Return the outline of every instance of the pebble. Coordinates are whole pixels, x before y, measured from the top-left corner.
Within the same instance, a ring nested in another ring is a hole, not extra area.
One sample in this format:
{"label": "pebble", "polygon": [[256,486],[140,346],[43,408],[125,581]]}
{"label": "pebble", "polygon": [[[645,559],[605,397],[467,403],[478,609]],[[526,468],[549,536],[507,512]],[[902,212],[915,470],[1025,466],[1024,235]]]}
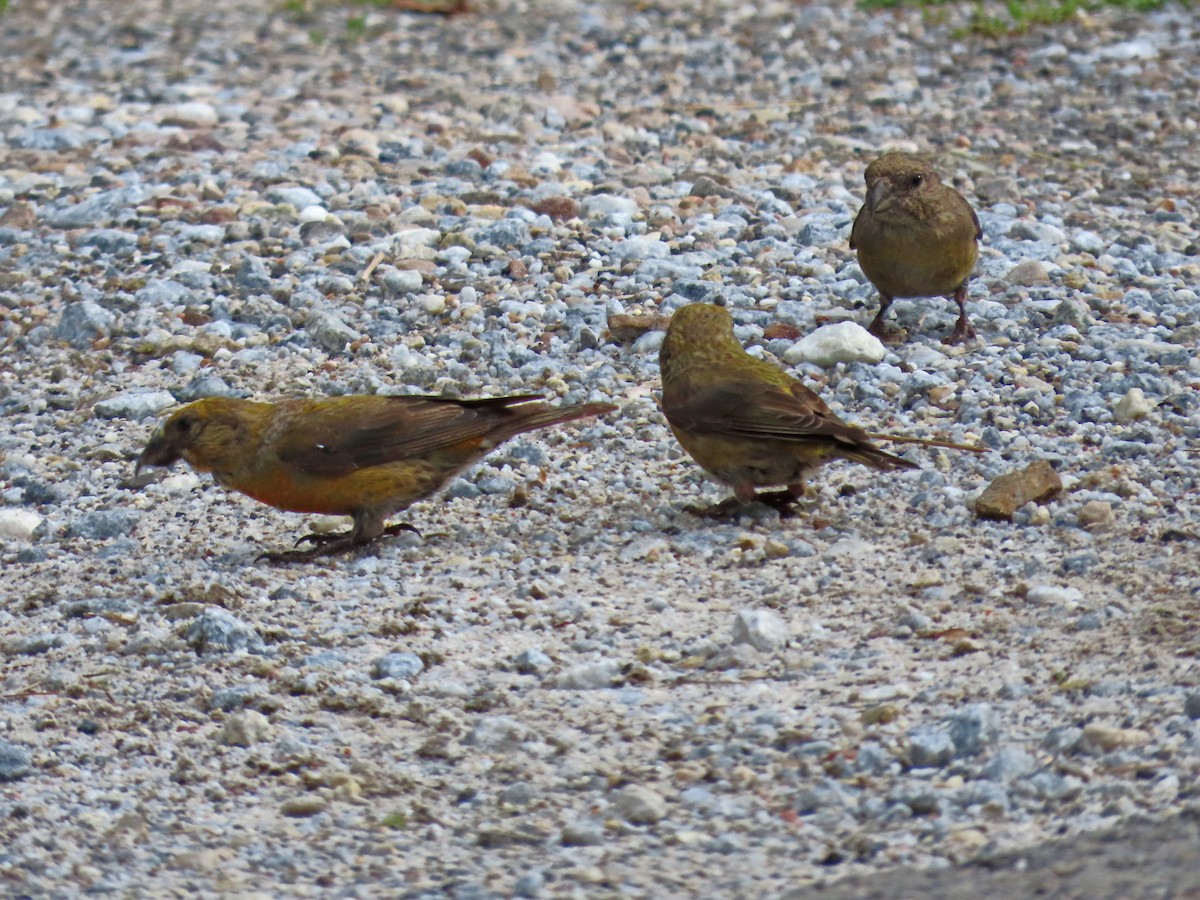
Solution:
{"label": "pebble", "polygon": [[1113,727],[1098,723],[1093,723],[1083,726],[1083,741],[1086,746],[1090,746],[1105,752],[1109,752],[1120,749],[1143,746],[1151,741],[1151,735],[1140,729]]}
{"label": "pebble", "polygon": [[0,782],[16,781],[29,775],[32,771],[31,755],[25,747],[0,739]]}
{"label": "pebble", "polygon": [[955,743],[944,729],[923,726],[908,733],[907,748],[907,759],[912,768],[939,768],[950,762],[955,757]]}
{"label": "pebble", "polygon": [[625,820],[636,825],[650,825],[660,822],[667,814],[667,802],[661,795],[652,789],[639,785],[626,785],[613,800],[613,810]]}
{"label": "pebble", "polygon": [[420,674],[424,669],[424,664],[420,656],[409,652],[393,652],[385,655],[376,660],[373,666],[373,674],[375,678],[382,679],[386,678],[410,680]]}
{"label": "pebble", "polygon": [[185,632],[185,640],[198,653],[221,653],[247,651],[253,653],[265,652],[265,644],[255,628],[224,609],[211,607],[205,609],[190,623]]}
{"label": "pebble", "polygon": [[188,128],[199,128],[216,126],[219,120],[218,112],[211,104],[201,101],[190,101],[166,107],[160,112],[159,119],[161,124],[169,126],[173,125]]}
{"label": "pebble", "polygon": [[219,743],[226,746],[247,747],[270,739],[274,729],[266,716],[256,710],[245,710],[231,715],[225,720],[217,738]]}
{"label": "pebble", "polygon": [[872,364],[880,362],[884,358],[885,350],[881,341],[855,322],[842,322],[819,327],[796,343],[784,353],[783,360],[790,365],[809,363],[826,368],[842,363],[863,362]]}
{"label": "pebble", "polygon": [[1038,460],[1019,470],[997,476],[975,501],[975,512],[980,518],[1010,520],[1015,512],[1027,503],[1042,503],[1060,493],[1062,489],[1062,480],[1048,461]]}
{"label": "pebble", "polygon": [[1191,691],[1185,695],[1183,711],[1188,718],[1194,720],[1200,720],[1200,691]]}
{"label": "pebble", "polygon": [[594,662],[577,665],[561,673],[556,679],[557,687],[574,690],[590,690],[610,687],[617,681],[620,675],[620,664],[614,660],[602,660]]}
{"label": "pebble", "polygon": [[164,410],[176,405],[176,399],[169,391],[139,388],[117,394],[97,402],[94,407],[95,414],[103,418],[143,420],[154,417]]}
{"label": "pebble", "polygon": [[1095,500],[1085,503],[1078,512],[1078,522],[1080,526],[1092,531],[1101,531],[1112,527],[1115,521],[1115,517],[1112,504],[1106,501]]}
{"label": "pebble", "polygon": [[1113,406],[1114,414],[1118,422],[1129,422],[1143,419],[1151,413],[1155,407],[1154,403],[1148,399],[1142,389],[1132,386]]}
{"label": "pebble", "polygon": [[133,532],[142,514],[134,510],[122,509],[112,509],[110,510],[94,510],[83,513],[71,523],[67,531],[68,536],[92,540],[104,540],[127,535]]}
{"label": "pebble", "polygon": [[44,517],[31,510],[7,508],[0,508],[0,537],[21,541],[33,541],[38,529],[45,521]]}
{"label": "pebble", "polygon": [[529,730],[523,723],[508,717],[490,717],[482,719],[472,728],[465,741],[468,745],[476,747],[486,752],[510,752],[519,748],[525,741],[530,740],[532,736]]}
{"label": "pebble", "polygon": [[328,312],[318,312],[310,315],[305,323],[305,331],[317,345],[330,354],[337,354],[343,352],[349,344],[358,340],[361,336],[359,332],[348,326],[338,315]]}
{"label": "pebble", "polygon": [[744,610],[738,613],[734,621],[732,640],[734,644],[748,644],[762,652],[774,651],[786,645],[789,637],[788,625],[776,614],[768,610]]}
{"label": "pebble", "polygon": [[308,818],[324,812],[328,807],[327,801],[319,796],[311,794],[306,794],[288,799],[281,804],[280,811],[283,816],[294,818]]}
{"label": "pebble", "polygon": [[98,340],[109,335],[115,321],[114,314],[93,302],[84,300],[66,304],[55,328],[55,337],[77,349],[88,349]]}
{"label": "pebble", "polygon": [[1006,281],[1012,285],[1025,286],[1045,286],[1051,284],[1049,275],[1043,263],[1037,260],[1026,260],[1019,263],[1010,270],[1006,277]]}
{"label": "pebble", "polygon": [[605,838],[603,824],[595,820],[587,819],[565,825],[561,833],[560,841],[563,846],[570,847],[581,847],[600,846],[605,843]]}

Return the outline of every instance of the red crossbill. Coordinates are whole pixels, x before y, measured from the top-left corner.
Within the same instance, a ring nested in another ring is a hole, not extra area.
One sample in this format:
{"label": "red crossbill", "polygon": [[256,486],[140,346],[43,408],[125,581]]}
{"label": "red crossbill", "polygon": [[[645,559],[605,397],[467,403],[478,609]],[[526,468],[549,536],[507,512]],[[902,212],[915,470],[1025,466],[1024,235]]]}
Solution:
{"label": "red crossbill", "polygon": [[[735,337],[730,312],[711,304],[690,304],[679,309],[671,319],[659,356],[663,387],[662,408],[673,433],[696,462],[720,482],[732,488],[736,497],[704,511],[706,515],[724,515],[742,504],[757,501],[772,505],[785,515],[803,494],[805,479],[826,462],[838,459],[852,460],[881,471],[917,467],[914,463],[876,448],[870,440],[891,440],[977,451],[983,449],[946,442],[873,434],[840,420],[815,393],[774,364],[749,356]],[[756,486],[786,485],[786,490],[758,493]]]}
{"label": "red crossbill", "polygon": [[297,543],[312,542],[309,550],[263,555],[270,560],[305,559],[337,553],[413,527],[403,524],[386,526],[387,518],[440,488],[456,473],[475,462],[503,441],[525,432],[612,411],[617,407],[601,403],[555,408],[530,395],[461,400],[419,396],[354,395],[324,399],[293,399],[272,403],[220,398],[201,399],[177,410],[157,430],[139,458],[137,466],[167,466],[182,458],[198,472],[211,472],[218,483],[284,511],[351,516],[353,530],[335,535],[305,535]]}
{"label": "red crossbill", "polygon": [[860,267],[880,293],[880,309],[868,329],[880,337],[884,331],[883,318],[894,298],[953,296],[960,311],[956,326],[946,343],[955,343],[976,337],[966,312],[967,284],[978,257],[978,241],[983,237],[978,218],[966,198],[942,182],[930,163],[908,154],[890,151],[873,161],[866,170],[867,199],[853,223],[849,247],[857,250]]}

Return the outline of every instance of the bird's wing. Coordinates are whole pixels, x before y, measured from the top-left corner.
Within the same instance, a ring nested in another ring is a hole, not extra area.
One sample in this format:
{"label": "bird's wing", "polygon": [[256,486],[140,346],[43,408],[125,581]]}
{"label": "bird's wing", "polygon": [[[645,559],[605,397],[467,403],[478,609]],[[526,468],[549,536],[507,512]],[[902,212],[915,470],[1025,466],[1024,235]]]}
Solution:
{"label": "bird's wing", "polygon": [[462,401],[435,397],[399,396],[364,396],[337,398],[310,403],[304,413],[280,434],[277,444],[279,460],[309,474],[334,477],[367,467],[420,457],[466,442],[476,442],[495,431],[508,407],[542,398],[536,394]]}
{"label": "bird's wing", "polygon": [[975,227],[975,239],[978,241],[983,239],[983,233],[981,225],[977,215],[973,207],[964,199],[964,201],[967,205],[970,212],[973,223]]}
{"label": "bird's wing", "polygon": [[709,434],[799,441],[817,438],[831,438],[853,444],[863,443],[865,436],[861,429],[841,421],[816,394],[798,382],[785,387],[754,380],[723,380],[720,384],[696,389],[681,403],[673,403],[667,408],[668,418],[677,427]]}

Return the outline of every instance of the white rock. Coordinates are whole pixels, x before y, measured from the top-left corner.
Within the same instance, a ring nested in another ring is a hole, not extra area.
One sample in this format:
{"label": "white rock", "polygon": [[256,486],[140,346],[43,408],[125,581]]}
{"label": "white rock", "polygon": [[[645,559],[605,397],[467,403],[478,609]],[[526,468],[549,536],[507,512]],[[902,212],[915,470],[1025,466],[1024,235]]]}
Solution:
{"label": "white rock", "polygon": [[0,509],[0,537],[21,540],[33,540],[34,533],[44,520],[42,516],[31,510],[7,508],[9,509]]}
{"label": "white rock", "polygon": [[1132,421],[1146,417],[1153,409],[1155,405],[1153,401],[1147,399],[1141,389],[1133,387],[1119,400],[1113,405],[1114,415],[1118,421]]}
{"label": "white rock", "polygon": [[319,205],[310,205],[303,208],[298,215],[298,219],[301,223],[335,221],[335,217],[332,217],[324,207]]}
{"label": "white rock", "polygon": [[742,610],[736,617],[733,630],[733,644],[749,644],[757,650],[765,652],[778,649],[786,644],[789,636],[788,626],[779,616],[769,610]]}
{"label": "white rock", "polygon": [[1049,585],[1034,585],[1027,590],[1026,601],[1031,604],[1054,606],[1062,606],[1068,609],[1073,609],[1082,605],[1083,595],[1077,588],[1069,587],[1065,588]]}
{"label": "white rock", "polygon": [[160,124],[187,127],[210,127],[216,125],[219,119],[217,111],[211,104],[201,101],[191,101],[170,106],[161,111],[159,118]]}
{"label": "white rock", "polygon": [[591,663],[587,663],[575,666],[559,675],[556,681],[559,688],[582,690],[607,688],[613,685],[620,673],[620,666],[618,661],[606,659]]}
{"label": "white rock", "polygon": [[436,256],[436,249],[441,237],[439,230],[419,227],[399,232],[394,236],[394,247],[396,259],[426,259],[433,260]]}
{"label": "white rock", "polygon": [[628,238],[614,247],[612,252],[617,258],[624,259],[666,258],[670,256],[670,245],[665,241],[643,236],[636,236]]}
{"label": "white rock", "polygon": [[637,214],[638,208],[636,201],[628,198],[605,194],[596,194],[583,199],[580,204],[580,211],[585,218],[600,218],[610,215],[622,215],[631,217]]}
{"label": "white rock", "polygon": [[443,295],[433,294],[424,294],[419,299],[422,307],[427,314],[434,315],[438,315],[445,311],[446,307],[446,299]]}
{"label": "white rock", "polygon": [[172,495],[179,495],[191,492],[202,484],[201,479],[192,472],[180,472],[169,476],[161,480],[158,485],[159,489],[164,493]]}
{"label": "white rock", "polygon": [[878,363],[883,359],[885,352],[883,344],[859,324],[851,322],[843,322],[820,327],[804,337],[783,354],[783,360],[790,365],[808,362],[824,367],[829,367],[839,362],[858,362]]}

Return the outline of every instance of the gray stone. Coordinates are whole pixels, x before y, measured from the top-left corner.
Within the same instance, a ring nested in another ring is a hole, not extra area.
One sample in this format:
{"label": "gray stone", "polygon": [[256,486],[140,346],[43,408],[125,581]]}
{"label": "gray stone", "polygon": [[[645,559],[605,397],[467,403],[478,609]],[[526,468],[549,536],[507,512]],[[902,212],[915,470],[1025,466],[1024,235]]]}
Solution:
{"label": "gray stone", "polygon": [[236,275],[236,283],[240,292],[244,296],[269,292],[272,284],[271,276],[264,261],[257,257],[250,255],[242,256]]}
{"label": "gray stone", "polygon": [[631,824],[644,825],[654,824],[662,820],[667,815],[667,804],[664,798],[652,789],[639,785],[629,785],[622,789],[613,802],[613,810]]}
{"label": "gray stone", "polygon": [[491,752],[509,752],[517,749],[532,737],[530,729],[520,721],[505,716],[498,716],[480,719],[467,735],[464,743]]}
{"label": "gray stone", "polygon": [[32,770],[32,764],[30,752],[23,747],[0,739],[0,782],[15,781],[28,775]]}
{"label": "gray stone", "polygon": [[52,212],[48,215],[46,220],[52,227],[68,229],[76,228],[101,227],[110,224],[121,210],[134,206],[144,198],[144,191],[138,187],[125,187],[99,193],[83,201]]}
{"label": "gray stone", "polygon": [[97,416],[103,418],[118,418],[139,420],[151,418],[166,409],[176,404],[176,398],[168,391],[143,388],[137,388],[99,401],[94,405],[94,411]]}
{"label": "gray stone", "polygon": [[253,627],[226,610],[218,607],[208,607],[186,627],[184,637],[189,645],[200,654],[238,652],[263,653],[266,645]]}
{"label": "gray stone", "polygon": [[957,756],[962,757],[974,756],[995,742],[998,734],[995,713],[989,704],[980,703],[971,705],[946,718],[948,733],[955,746]]}
{"label": "gray stone", "polygon": [[411,679],[420,674],[424,668],[424,664],[420,657],[415,654],[407,652],[392,652],[381,657],[374,663],[373,672],[375,678]]}
{"label": "gray stone", "polygon": [[65,306],[55,329],[55,337],[77,349],[89,349],[97,339],[108,337],[115,321],[115,315],[92,301],[83,300],[69,303]]}
{"label": "gray stone", "polygon": [[84,513],[70,525],[67,534],[71,536],[91,540],[103,540],[131,534],[142,514],[132,509],[117,508],[94,510]]}
{"label": "gray stone", "polygon": [[322,311],[310,315],[304,325],[304,330],[316,344],[330,354],[341,353],[349,343],[360,340],[361,334],[349,326],[336,314]]}
{"label": "gray stone", "polygon": [[908,736],[907,755],[910,766],[914,768],[938,768],[950,762],[955,756],[955,744],[947,732],[941,729],[924,726],[910,732]]}

